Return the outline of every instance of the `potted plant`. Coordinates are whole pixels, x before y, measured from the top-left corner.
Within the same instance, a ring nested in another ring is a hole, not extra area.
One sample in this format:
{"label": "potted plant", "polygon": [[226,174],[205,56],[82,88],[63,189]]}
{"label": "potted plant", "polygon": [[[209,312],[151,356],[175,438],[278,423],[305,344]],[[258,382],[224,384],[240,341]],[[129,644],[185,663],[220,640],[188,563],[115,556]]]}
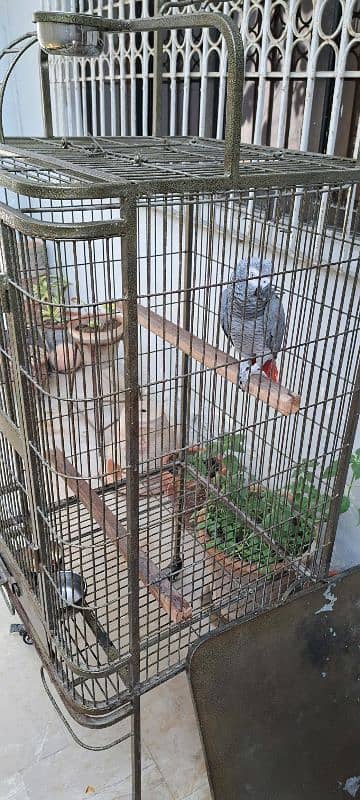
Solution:
{"label": "potted plant", "polygon": [[[245,467],[242,437],[238,434],[230,434],[204,447],[188,447],[185,459],[185,483],[176,472],[162,474],[163,491],[175,506],[178,502],[178,492],[183,491],[187,524],[204,550],[211,580],[210,596],[225,605],[234,588],[263,576],[272,575],[271,581],[255,587],[253,599],[255,608],[257,599],[263,603],[277,592],[279,597],[296,577],[296,563],[301,562],[307,563],[312,556],[312,547],[317,529],[328,507],[328,499],[314,486],[314,467],[311,463],[297,465],[292,474],[292,482],[287,492],[266,488],[249,476]],[[262,528],[274,545],[254,529],[254,524]],[[238,614],[246,600],[236,603]],[[280,555],[278,547],[283,551],[284,556]],[[290,558],[286,564],[285,555]]]}
{"label": "potted plant", "polygon": [[[284,559],[279,555],[276,546],[280,546],[283,552],[291,559],[292,563],[308,559],[317,529],[328,508],[328,498],[314,486],[314,465],[308,462],[297,465],[293,471],[290,491],[286,493],[269,489],[256,482],[243,482],[229,478],[225,493],[224,485],[224,501],[211,496],[205,507],[196,512],[193,521],[198,540],[203,544],[209,558],[218,564],[222,564],[240,576],[252,573],[259,575],[282,570],[284,565]],[[247,519],[262,528],[274,542],[275,548],[252,528]],[[243,512],[239,514],[227,505],[226,499]]]}
{"label": "potted plant", "polygon": [[[265,539],[253,529],[242,516],[238,515],[225,504],[220,501],[211,501],[196,516],[196,531],[201,535],[197,537],[206,544],[206,550],[214,549],[239,562],[235,566],[235,570],[242,573],[256,571],[260,574],[271,570],[283,560]],[[239,507],[253,523],[258,524],[268,535],[292,560],[303,557],[308,550],[315,535],[317,519],[314,513],[308,509],[303,516],[297,512],[290,498],[278,493],[259,487],[255,490],[245,487],[238,491],[238,501],[241,496]],[[206,536],[200,532],[205,531]]]}
{"label": "potted plant", "polygon": [[123,323],[121,314],[116,314],[116,303],[107,303],[95,308],[93,313],[89,312],[84,315],[73,315],[71,319],[68,323],[69,334],[81,353],[83,364],[93,363],[95,357],[99,363],[112,363],[116,355],[117,347],[123,335]]}
{"label": "potted plant", "polygon": [[[41,342],[41,346],[46,352],[47,363],[51,370],[61,373],[72,372],[80,366],[80,357],[73,346],[67,332],[67,314],[64,302],[64,294],[69,284],[63,283],[60,288],[57,278],[44,274],[37,277],[32,286],[32,294],[35,300],[34,307],[38,333],[37,337]],[[35,349],[38,343],[34,342]]]}

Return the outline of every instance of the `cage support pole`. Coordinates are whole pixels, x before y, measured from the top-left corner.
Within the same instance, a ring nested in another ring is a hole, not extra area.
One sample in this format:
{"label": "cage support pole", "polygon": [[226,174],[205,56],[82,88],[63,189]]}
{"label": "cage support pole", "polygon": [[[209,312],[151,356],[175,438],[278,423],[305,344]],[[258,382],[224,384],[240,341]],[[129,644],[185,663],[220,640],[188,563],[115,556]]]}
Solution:
{"label": "cage support pole", "polygon": [[46,138],[52,138],[53,136],[52,114],[51,105],[51,97],[49,73],[49,56],[41,47],[39,51],[40,67],[41,95],[42,97],[42,109],[44,133]]}
{"label": "cage support pole", "polygon": [[126,233],[121,239],[121,266],[123,298],[123,333],[124,355],[126,446],[126,490],[128,578],[129,648],[131,656],[129,664],[129,686],[133,708],[132,721],[131,754],[132,764],[132,800],[141,800],[141,726],[139,685],[140,681],[140,643],[139,598],[140,553],[139,544],[139,414],[138,349],[137,286],[137,207],[135,198],[129,198],[124,205],[126,225]]}
{"label": "cage support pole", "polygon": [[[191,311],[192,266],[193,262],[192,252],[193,248],[194,204],[194,199],[192,196],[186,209],[185,229],[184,267],[183,286],[184,297],[183,304],[183,327],[187,333],[190,329]],[[188,407],[191,378],[189,373],[190,361],[189,354],[182,350],[182,373],[180,407],[180,460],[184,461],[184,455],[188,440]],[[174,578],[182,567],[181,545],[183,524],[184,498],[185,472],[183,464],[180,464],[180,483],[177,502],[175,544],[171,568],[171,572]]]}
{"label": "cage support pole", "polygon": [[[16,406],[14,400],[14,396],[11,390],[12,383],[11,368],[8,359],[2,356],[0,360],[0,373],[2,382],[4,379],[7,408],[9,416],[0,410],[0,432],[7,438],[14,449],[14,454],[15,476],[19,485],[25,487],[26,483],[24,467],[24,457],[25,447],[16,423]],[[30,525],[30,514],[28,504],[22,491],[20,494],[20,501],[25,527]],[[5,332],[4,323],[0,324],[0,345],[4,353],[6,352]],[[3,313],[6,311],[2,308]],[[16,492],[18,487],[15,487]]]}
{"label": "cage support pole", "polygon": [[[238,385],[239,361],[232,358],[227,354],[207,343],[170,321],[138,304],[138,314],[139,324],[148,329],[154,334],[185,353],[205,367],[214,370],[233,384]],[[269,380],[263,373],[251,374],[248,386],[244,391],[265,403],[275,410],[285,415],[298,413],[300,406],[300,396],[292,392],[285,387]]]}

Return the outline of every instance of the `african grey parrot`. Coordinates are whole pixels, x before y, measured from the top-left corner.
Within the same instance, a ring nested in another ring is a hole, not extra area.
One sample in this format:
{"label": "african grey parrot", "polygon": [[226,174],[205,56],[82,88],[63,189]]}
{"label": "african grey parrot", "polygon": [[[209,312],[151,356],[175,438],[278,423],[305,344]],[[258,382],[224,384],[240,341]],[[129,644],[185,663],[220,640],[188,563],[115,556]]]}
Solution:
{"label": "african grey parrot", "polygon": [[223,290],[221,300],[220,319],[223,330],[235,348],[241,355],[241,361],[239,369],[239,384],[247,383],[251,372],[258,372],[262,369],[270,379],[277,380],[278,375],[275,360],[283,341],[285,325],[285,315],[283,305],[271,285],[272,267],[271,261],[253,257],[248,260],[243,259],[237,265],[233,274],[233,282]]}

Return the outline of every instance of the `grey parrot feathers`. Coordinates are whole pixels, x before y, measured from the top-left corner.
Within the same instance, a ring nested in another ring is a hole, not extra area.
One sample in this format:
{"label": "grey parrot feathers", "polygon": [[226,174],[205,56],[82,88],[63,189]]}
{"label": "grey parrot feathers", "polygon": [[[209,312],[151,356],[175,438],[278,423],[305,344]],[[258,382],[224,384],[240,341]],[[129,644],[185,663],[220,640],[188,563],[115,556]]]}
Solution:
{"label": "grey parrot feathers", "polygon": [[234,270],[232,278],[232,283],[223,290],[221,299],[220,316],[220,321],[225,334],[229,337],[235,348],[243,355],[253,359],[269,353],[275,358],[282,345],[285,329],[285,315],[282,303],[271,284],[273,266],[271,260],[252,257],[248,260],[240,260]]}

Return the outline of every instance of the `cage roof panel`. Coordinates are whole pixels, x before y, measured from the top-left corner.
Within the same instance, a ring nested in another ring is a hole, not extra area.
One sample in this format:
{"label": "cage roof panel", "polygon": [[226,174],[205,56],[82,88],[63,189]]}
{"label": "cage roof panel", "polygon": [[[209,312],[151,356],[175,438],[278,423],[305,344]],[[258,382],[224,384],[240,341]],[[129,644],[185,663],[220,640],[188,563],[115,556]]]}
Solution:
{"label": "cage roof panel", "polygon": [[123,196],[131,192],[138,194],[217,190],[233,188],[244,189],[266,186],[313,185],[329,184],[335,186],[360,179],[360,163],[350,159],[244,144],[240,147],[239,174],[235,180],[224,174],[224,142],[216,140],[185,137],[154,138],[135,137],[87,137],[89,138],[49,139],[34,138],[20,139],[8,139],[0,151],[0,181],[2,185],[24,194],[53,198],[66,198]]}

